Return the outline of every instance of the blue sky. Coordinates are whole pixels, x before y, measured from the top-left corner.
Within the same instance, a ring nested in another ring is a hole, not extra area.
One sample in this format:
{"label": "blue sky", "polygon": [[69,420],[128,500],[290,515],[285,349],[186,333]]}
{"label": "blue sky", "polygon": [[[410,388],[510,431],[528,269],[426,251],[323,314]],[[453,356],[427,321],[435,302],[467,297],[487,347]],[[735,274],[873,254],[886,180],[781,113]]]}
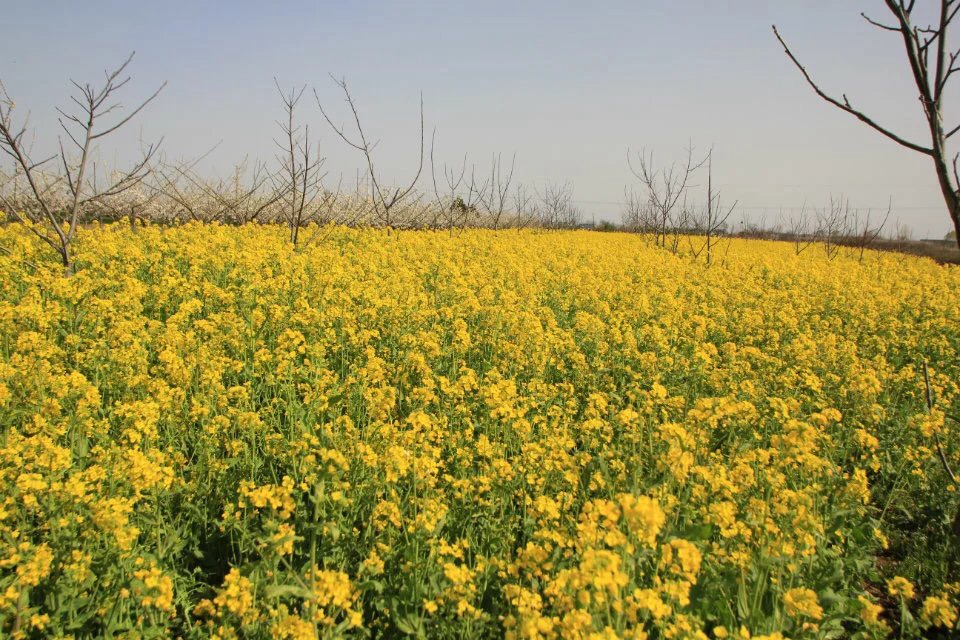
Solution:
{"label": "blue sky", "polygon": [[[422,2],[185,2],[41,1],[15,3],[7,9],[5,36],[0,42],[0,77],[22,111],[30,109],[39,148],[56,142],[54,106],[69,103],[69,79],[92,80],[136,49],[126,102],[131,104],[166,79],[170,85],[131,128],[104,146],[106,160],[132,158],[140,137],[150,140],[163,136],[167,155],[190,157],[221,143],[207,161],[207,171],[224,173],[244,155],[271,160],[280,105],[273,82],[314,86],[337,121],[348,115],[327,73],[347,77],[370,134],[380,140],[377,159],[385,176],[403,180],[416,166],[419,94],[423,93],[428,131],[436,126],[438,161],[458,162],[465,152],[482,169],[494,152],[517,156],[517,178],[530,185],[569,180],[586,215],[616,220],[625,187],[633,182],[625,161],[627,149],[652,148],[658,159],[680,158],[689,139],[700,148],[715,147],[715,182],[723,186],[724,201],[738,200],[746,217],[774,219],[781,208],[826,204],[830,195],[845,194],[857,208],[884,207],[892,198],[895,214],[919,236],[940,236],[950,228],[928,159],[896,145],[815,97],[781,51],[769,28],[775,22],[793,50],[828,91],[842,93],[891,128],[923,142],[923,122],[897,36],[868,27],[859,16],[861,9],[882,16],[883,2],[818,1],[790,2]],[[353,176],[361,162],[328,130],[312,98],[303,102],[302,117],[320,137],[330,175]],[[947,119],[960,114],[947,103]]]}

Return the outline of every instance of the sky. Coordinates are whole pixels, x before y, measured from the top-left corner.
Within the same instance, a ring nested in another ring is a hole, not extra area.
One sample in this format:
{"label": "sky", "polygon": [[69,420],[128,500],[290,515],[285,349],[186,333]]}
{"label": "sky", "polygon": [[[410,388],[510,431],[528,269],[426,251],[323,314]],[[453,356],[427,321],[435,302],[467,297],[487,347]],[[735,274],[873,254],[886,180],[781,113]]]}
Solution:
{"label": "sky", "polygon": [[[723,1],[486,2],[309,2],[305,0],[208,2],[169,0],[161,2],[35,0],[6,7],[4,38],[0,39],[0,77],[22,117],[29,110],[38,151],[55,148],[58,128],[54,106],[70,106],[71,79],[93,82],[135,50],[122,100],[130,107],[167,81],[167,87],[129,127],[105,141],[100,157],[122,164],[136,155],[140,142],[161,139],[168,158],[194,158],[217,146],[204,162],[204,171],[225,176],[243,156],[273,162],[282,106],[275,86],[308,86],[299,114],[320,142],[330,182],[353,182],[363,158],[337,138],[321,116],[312,89],[336,123],[348,123],[349,113],[329,74],[347,78],[369,136],[379,141],[374,154],[379,171],[389,180],[408,181],[416,169],[419,145],[419,106],[422,93],[428,139],[435,128],[437,164],[461,162],[465,153],[480,172],[489,170],[492,153],[516,158],[516,180],[533,187],[568,181],[587,219],[618,221],[625,187],[639,188],[626,163],[628,150],[652,150],[658,164],[681,160],[689,143],[703,152],[713,147],[713,180],[726,204],[739,203],[734,217],[770,224],[780,216],[827,205],[831,196],[848,198],[852,206],[881,217],[891,202],[894,219],[912,228],[914,237],[942,237],[950,227],[929,158],[901,147],[816,97],[784,54],[770,30],[773,23],[820,84],[830,93],[846,93],[853,104],[904,136],[925,144],[923,118],[898,36],[869,27],[859,15],[861,10],[883,18],[883,1],[811,0],[800,2]],[[960,117],[949,101],[960,96],[947,92],[946,124]],[[420,187],[430,188],[428,170]]]}

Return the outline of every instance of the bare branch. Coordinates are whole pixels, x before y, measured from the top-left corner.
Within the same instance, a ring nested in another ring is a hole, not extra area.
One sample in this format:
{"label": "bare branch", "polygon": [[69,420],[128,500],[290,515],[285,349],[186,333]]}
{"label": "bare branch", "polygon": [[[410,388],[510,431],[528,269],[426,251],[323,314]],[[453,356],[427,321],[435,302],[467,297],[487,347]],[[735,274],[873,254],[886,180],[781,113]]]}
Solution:
{"label": "bare branch", "polygon": [[331,75],[334,82],[341,90],[350,110],[359,139],[359,142],[348,137],[343,127],[337,127],[323,108],[316,90],[314,94],[324,118],[335,132],[346,144],[362,153],[366,162],[368,178],[370,182],[374,206],[374,212],[379,222],[389,230],[396,224],[394,209],[403,206],[415,187],[423,171],[425,148],[423,96],[420,96],[420,143],[418,167],[415,175],[406,186],[385,188],[377,173],[373,158],[373,150],[376,145],[369,142],[361,122],[358,109],[345,79],[338,80]]}
{"label": "bare branch", "polygon": [[841,101],[825,93],[813,80],[805,68],[794,55],[780,35],[775,25],[772,28],[777,39],[783,47],[786,54],[800,71],[807,82],[817,95],[829,103],[855,117],[880,133],[901,145],[915,151],[929,155],[933,154],[933,149],[908,141],[877,123],[864,113],[852,107],[845,95]]}
{"label": "bare branch", "polygon": [[899,32],[900,28],[897,26],[891,26],[882,24],[874,20],[868,16],[863,12],[861,12],[861,16],[869,23],[874,26],[884,30],[895,32]]}
{"label": "bare branch", "polygon": [[[92,135],[90,139],[95,140],[101,138],[117,130],[130,121],[151,102],[157,97],[167,84],[167,82],[163,82],[157,90],[126,117],[114,125],[105,130]],[[122,86],[122,84],[115,88]]]}

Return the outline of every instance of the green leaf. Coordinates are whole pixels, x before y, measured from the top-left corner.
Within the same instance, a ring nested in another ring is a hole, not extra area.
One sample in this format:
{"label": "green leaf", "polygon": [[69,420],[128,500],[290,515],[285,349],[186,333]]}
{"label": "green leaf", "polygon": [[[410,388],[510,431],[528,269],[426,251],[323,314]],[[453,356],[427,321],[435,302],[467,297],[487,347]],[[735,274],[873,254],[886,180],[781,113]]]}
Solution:
{"label": "green leaf", "polygon": [[297,585],[272,585],[265,588],[265,594],[268,599],[291,597],[306,599],[310,598],[312,595],[308,590],[301,586]]}
{"label": "green leaf", "polygon": [[685,528],[681,536],[685,539],[691,541],[704,541],[712,538],[715,530],[714,526],[710,524],[702,524],[700,525],[693,525]]}
{"label": "green leaf", "polygon": [[420,636],[424,634],[422,620],[417,614],[409,614],[404,617],[399,619],[396,622],[398,630],[407,635],[415,635]]}

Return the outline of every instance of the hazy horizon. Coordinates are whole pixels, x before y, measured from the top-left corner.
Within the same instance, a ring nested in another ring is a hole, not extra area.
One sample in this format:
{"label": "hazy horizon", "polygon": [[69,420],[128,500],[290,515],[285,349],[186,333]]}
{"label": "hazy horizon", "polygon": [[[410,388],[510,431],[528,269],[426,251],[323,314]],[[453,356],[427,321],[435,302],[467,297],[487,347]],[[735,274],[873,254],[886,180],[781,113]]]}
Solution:
{"label": "hazy horizon", "polygon": [[[129,107],[166,80],[169,86],[128,129],[105,143],[105,155],[120,161],[135,155],[139,139],[160,139],[168,157],[193,157],[219,144],[204,164],[209,172],[223,175],[244,156],[272,161],[281,105],[274,83],[309,86],[299,115],[320,138],[331,181],[352,181],[361,159],[326,126],[310,90],[314,88],[337,121],[347,121],[342,97],[327,74],[347,77],[370,136],[379,140],[378,165],[385,177],[407,181],[416,167],[419,139],[418,110],[422,91],[428,137],[436,127],[438,162],[459,163],[466,152],[481,172],[489,169],[491,154],[516,155],[516,180],[529,185],[570,181],[587,219],[618,220],[625,186],[637,185],[626,164],[627,148],[653,150],[658,161],[680,160],[689,140],[702,152],[714,146],[714,179],[727,203],[740,202],[740,217],[776,219],[779,212],[826,205],[831,195],[848,197],[853,208],[884,210],[892,200],[894,218],[911,227],[916,237],[941,237],[951,228],[929,159],[901,147],[814,96],[769,30],[775,22],[795,53],[829,93],[844,94],[881,123],[914,140],[924,142],[924,123],[898,36],[869,27],[858,12],[884,11],[876,2],[740,3],[606,3],[603,11],[577,3],[477,4],[423,3],[411,8],[377,2],[329,3],[290,2],[274,6],[242,1],[222,8],[179,1],[153,5],[114,2],[76,3],[57,1],[10,6],[8,34],[0,44],[1,78],[23,117],[30,110],[39,148],[55,143],[58,130],[54,106],[69,106],[70,79],[94,82],[136,49],[123,99]],[[429,188],[428,166],[419,187]]]}

